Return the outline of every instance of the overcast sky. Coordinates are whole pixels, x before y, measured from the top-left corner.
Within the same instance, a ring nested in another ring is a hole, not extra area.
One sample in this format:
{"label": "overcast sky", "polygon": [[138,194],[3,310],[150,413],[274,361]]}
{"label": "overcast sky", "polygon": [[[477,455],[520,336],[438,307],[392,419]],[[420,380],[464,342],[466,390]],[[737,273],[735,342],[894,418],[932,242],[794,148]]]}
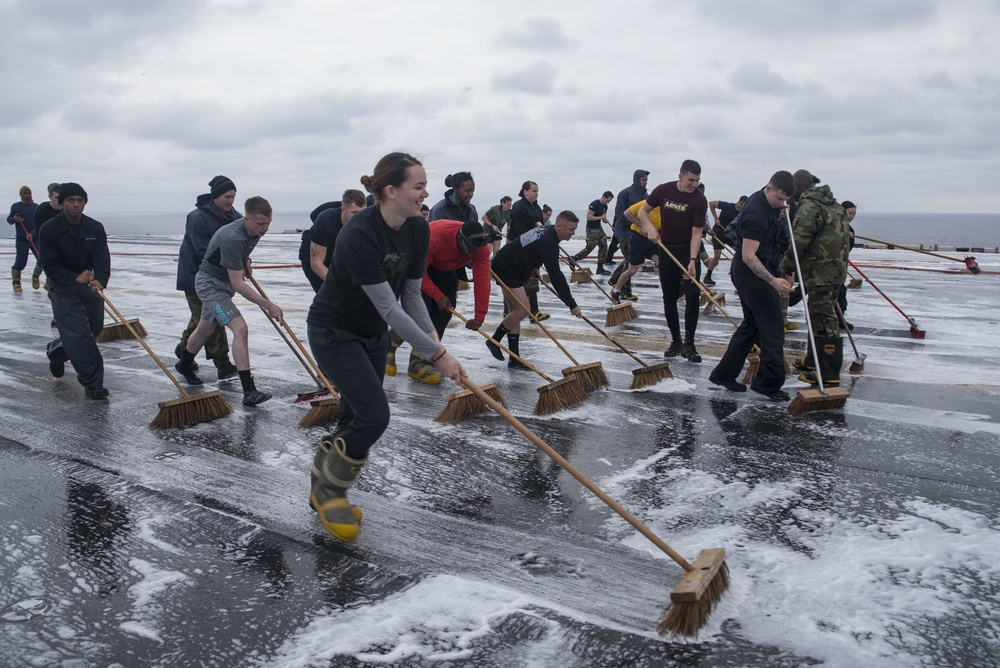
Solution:
{"label": "overcast sky", "polygon": [[761,187],[777,169],[809,168],[831,186],[836,198],[854,200],[864,212],[1000,212],[1000,2],[996,0],[840,0],[836,2],[763,0],[504,2],[276,0],[0,0],[5,30],[0,46],[4,99],[0,112],[0,185],[12,203],[21,184],[31,185],[39,202],[50,181],[78,181],[90,193],[89,211],[186,212],[216,173],[232,177],[243,198],[263,194],[280,211],[304,211],[355,186],[385,152],[404,149],[420,158],[429,172],[431,205],[442,196],[446,174],[469,169],[477,180],[475,203],[481,212],[529,179],[540,183],[540,202],[580,211],[604,191],[627,187],[636,168],[650,170],[650,185],[675,179],[684,158],[699,160],[710,199],[731,200]]}

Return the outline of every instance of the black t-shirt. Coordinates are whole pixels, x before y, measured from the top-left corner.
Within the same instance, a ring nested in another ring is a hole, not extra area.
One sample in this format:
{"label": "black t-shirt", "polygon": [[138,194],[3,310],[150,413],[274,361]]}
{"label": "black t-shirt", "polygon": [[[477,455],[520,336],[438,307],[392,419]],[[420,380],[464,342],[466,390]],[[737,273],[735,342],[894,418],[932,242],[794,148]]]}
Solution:
{"label": "black t-shirt", "polygon": [[549,275],[551,283],[562,301],[571,309],[577,305],[571,293],[560,266],[559,240],[554,224],[532,229],[504,245],[493,258],[492,267],[495,272],[505,283],[509,280],[522,283],[530,277],[533,271],[544,265]]}
{"label": "black t-shirt", "polygon": [[599,220],[592,220],[588,219],[586,222],[586,229],[600,229],[602,224],[601,217],[604,216],[608,209],[608,205],[603,203],[599,199],[593,201],[589,206],[589,211]]}
{"label": "black t-shirt", "polygon": [[342,207],[323,210],[317,217],[310,232],[310,242],[327,249],[323,264],[329,268],[332,260],[337,238],[343,228],[342,217]]}
{"label": "black t-shirt", "polygon": [[759,245],[755,254],[760,261],[774,273],[776,263],[781,261],[782,255],[779,246],[779,222],[777,210],[769,205],[763,190],[754,193],[744,205],[737,228],[738,239],[736,256],[742,260],[742,243],[745,238],[758,241]]}
{"label": "black t-shirt", "polygon": [[376,205],[358,213],[344,226],[337,237],[330,270],[309,311],[308,322],[310,326],[342,329],[366,336],[374,336],[386,330],[386,324],[360,286],[387,283],[398,298],[407,279],[419,279],[424,275],[429,239],[429,224],[420,216],[407,218],[398,231],[390,229]]}
{"label": "black t-shirt", "polygon": [[734,203],[719,201],[719,216],[720,224],[725,228],[736,218],[739,212],[738,212]]}

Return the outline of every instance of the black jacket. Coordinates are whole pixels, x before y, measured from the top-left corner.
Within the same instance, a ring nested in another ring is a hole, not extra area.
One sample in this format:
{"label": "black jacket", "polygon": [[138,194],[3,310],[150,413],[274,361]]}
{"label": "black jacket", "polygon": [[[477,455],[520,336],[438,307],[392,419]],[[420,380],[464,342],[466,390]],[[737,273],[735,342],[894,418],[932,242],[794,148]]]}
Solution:
{"label": "black jacket", "polygon": [[538,222],[542,222],[542,215],[541,208],[536,201],[530,202],[522,196],[518,201],[513,204],[510,213],[510,222],[506,232],[508,241],[514,240],[524,233],[534,228]]}
{"label": "black jacket", "polygon": [[43,260],[43,267],[48,281],[56,285],[67,286],[74,284],[78,275],[88,269],[92,270],[96,278],[103,286],[107,287],[111,271],[111,264],[105,229],[101,223],[85,215],[81,215],[81,223],[72,226],[61,211],[59,214],[43,224],[39,232],[39,251]]}
{"label": "black jacket", "polygon": [[214,234],[225,225],[243,217],[234,207],[226,214],[216,207],[210,193],[198,196],[195,209],[188,214],[178,262],[176,289],[189,293],[196,293],[194,281],[209,242]]}

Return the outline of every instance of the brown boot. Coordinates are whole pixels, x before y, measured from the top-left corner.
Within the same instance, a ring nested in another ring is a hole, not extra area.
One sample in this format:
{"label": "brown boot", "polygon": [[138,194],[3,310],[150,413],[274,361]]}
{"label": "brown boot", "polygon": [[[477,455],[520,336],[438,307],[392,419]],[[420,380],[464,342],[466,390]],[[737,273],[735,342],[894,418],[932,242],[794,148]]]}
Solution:
{"label": "brown boot", "polygon": [[319,515],[324,526],[334,537],[347,542],[355,541],[359,535],[362,516],[361,509],[349,503],[345,494],[366,462],[366,458],[360,460],[349,457],[346,453],[346,444],[340,436],[326,435],[321,440],[316,453],[312,470],[312,488],[310,498],[310,504]]}

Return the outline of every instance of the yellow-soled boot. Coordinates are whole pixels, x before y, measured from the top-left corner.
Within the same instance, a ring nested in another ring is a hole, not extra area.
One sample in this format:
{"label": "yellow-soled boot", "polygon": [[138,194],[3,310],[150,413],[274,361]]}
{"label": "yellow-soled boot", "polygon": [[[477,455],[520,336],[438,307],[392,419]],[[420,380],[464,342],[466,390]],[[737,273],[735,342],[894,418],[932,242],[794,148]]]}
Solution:
{"label": "yellow-soled boot", "polygon": [[21,272],[15,269],[11,269],[12,277],[13,293],[22,293],[21,280]]}
{"label": "yellow-soled boot", "polygon": [[40,289],[41,264],[37,264],[32,274],[32,289]]}
{"label": "yellow-soled boot", "polygon": [[346,454],[346,444],[340,436],[327,435],[322,438],[316,453],[312,470],[312,488],[310,496],[310,504],[318,514],[326,530],[337,539],[347,542],[353,542],[360,534],[362,515],[361,509],[351,504],[346,497],[347,493],[367,459],[353,459]]}
{"label": "yellow-soled boot", "polygon": [[422,358],[411,356],[407,375],[411,378],[420,381],[421,383],[435,385],[441,383],[441,377],[434,369],[431,364]]}
{"label": "yellow-soled boot", "polygon": [[395,376],[397,373],[396,352],[399,346],[405,341],[394,332],[395,331],[390,330],[390,345],[386,361],[385,374],[388,376]]}

